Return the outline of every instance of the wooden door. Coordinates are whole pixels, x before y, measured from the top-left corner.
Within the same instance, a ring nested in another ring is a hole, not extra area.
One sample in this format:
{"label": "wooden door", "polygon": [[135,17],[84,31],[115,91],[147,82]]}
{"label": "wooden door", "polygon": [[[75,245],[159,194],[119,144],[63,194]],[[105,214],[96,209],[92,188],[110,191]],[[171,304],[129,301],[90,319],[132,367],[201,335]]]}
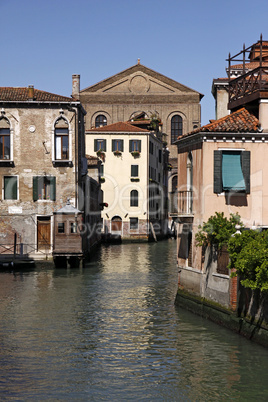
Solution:
{"label": "wooden door", "polygon": [[112,233],[116,233],[120,232],[121,235],[122,227],[122,219],[120,217],[116,217],[112,219],[111,224],[111,231]]}
{"label": "wooden door", "polygon": [[38,217],[37,220],[37,250],[47,251],[47,253],[50,249],[51,245],[51,235],[50,237],[51,229],[51,224],[50,217]]}

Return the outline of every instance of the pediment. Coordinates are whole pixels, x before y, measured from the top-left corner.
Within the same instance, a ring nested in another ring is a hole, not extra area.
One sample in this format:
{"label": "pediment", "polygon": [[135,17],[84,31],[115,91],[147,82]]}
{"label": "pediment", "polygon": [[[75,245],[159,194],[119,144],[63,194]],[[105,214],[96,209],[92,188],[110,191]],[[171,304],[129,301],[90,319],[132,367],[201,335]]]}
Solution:
{"label": "pediment", "polygon": [[100,82],[94,85],[84,89],[80,93],[81,95],[98,94],[132,94],[136,95],[147,94],[152,95],[161,94],[165,95],[180,94],[198,94],[198,92],[175,81],[140,64],[134,66]]}

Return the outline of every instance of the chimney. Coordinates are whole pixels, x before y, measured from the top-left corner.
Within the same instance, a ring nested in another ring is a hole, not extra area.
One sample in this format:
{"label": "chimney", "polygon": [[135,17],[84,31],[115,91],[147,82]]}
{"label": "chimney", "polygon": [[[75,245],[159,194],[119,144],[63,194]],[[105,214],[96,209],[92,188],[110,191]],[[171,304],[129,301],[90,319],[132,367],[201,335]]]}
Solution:
{"label": "chimney", "polygon": [[79,99],[80,91],[80,75],[78,74],[73,74],[72,77],[72,97],[76,99]]}
{"label": "chimney", "polygon": [[29,85],[28,88],[28,100],[33,101],[34,99],[34,87],[33,85]]}

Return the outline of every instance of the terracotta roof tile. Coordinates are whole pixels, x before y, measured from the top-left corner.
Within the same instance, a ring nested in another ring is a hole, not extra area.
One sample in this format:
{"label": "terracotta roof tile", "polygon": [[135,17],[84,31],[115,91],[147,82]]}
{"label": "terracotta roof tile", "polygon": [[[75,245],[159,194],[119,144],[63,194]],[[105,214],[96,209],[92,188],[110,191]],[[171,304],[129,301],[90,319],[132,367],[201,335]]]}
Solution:
{"label": "terracotta roof tile", "polygon": [[[260,67],[260,62],[258,61],[254,62],[245,63],[245,68],[248,69],[254,69],[258,67]],[[238,64],[236,65],[231,65],[230,69],[243,69],[243,64]],[[268,62],[264,62],[263,60],[262,65],[263,67],[267,67],[268,66]]]}
{"label": "terracotta roof tile", "polygon": [[131,124],[127,122],[119,122],[96,128],[90,129],[92,130],[87,130],[87,132],[138,132],[136,133],[141,132],[149,133],[150,131],[146,129],[136,127]]}
{"label": "terracotta roof tile", "polygon": [[193,134],[205,132],[218,132],[235,133],[258,132],[260,125],[259,120],[253,115],[248,112],[245,108],[242,108],[237,111],[230,114],[220,119],[211,121],[212,122],[189,133],[179,137],[179,139],[189,136]]}
{"label": "terracotta roof tile", "polygon": [[[0,101],[25,101],[25,102],[29,101],[29,88],[25,87],[0,87]],[[67,97],[51,93],[40,90],[34,88],[34,93],[33,100],[42,102],[46,101],[57,102],[73,102],[75,101],[72,97]]]}

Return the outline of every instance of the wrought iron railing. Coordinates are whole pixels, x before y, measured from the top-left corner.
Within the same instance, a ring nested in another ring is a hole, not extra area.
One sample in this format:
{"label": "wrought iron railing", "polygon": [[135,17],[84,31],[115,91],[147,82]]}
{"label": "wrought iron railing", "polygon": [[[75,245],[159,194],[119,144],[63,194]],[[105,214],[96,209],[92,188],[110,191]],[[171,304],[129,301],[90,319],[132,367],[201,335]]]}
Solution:
{"label": "wrought iron railing", "polygon": [[229,83],[229,101],[230,105],[233,102],[260,91],[268,91],[268,67],[262,67],[258,67],[234,79],[231,79]]}

